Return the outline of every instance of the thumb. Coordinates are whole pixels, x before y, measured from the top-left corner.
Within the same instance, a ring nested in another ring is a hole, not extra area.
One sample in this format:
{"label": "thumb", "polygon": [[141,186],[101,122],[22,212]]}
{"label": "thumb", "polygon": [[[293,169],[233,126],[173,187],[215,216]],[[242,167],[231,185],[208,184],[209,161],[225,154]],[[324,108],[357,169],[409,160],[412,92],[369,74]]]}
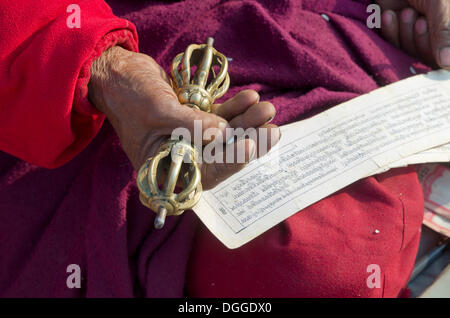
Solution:
{"label": "thumb", "polygon": [[442,68],[450,69],[450,3],[446,0],[436,1],[436,4],[430,5],[427,10],[427,18],[430,24],[431,30],[431,45],[435,59],[438,65]]}

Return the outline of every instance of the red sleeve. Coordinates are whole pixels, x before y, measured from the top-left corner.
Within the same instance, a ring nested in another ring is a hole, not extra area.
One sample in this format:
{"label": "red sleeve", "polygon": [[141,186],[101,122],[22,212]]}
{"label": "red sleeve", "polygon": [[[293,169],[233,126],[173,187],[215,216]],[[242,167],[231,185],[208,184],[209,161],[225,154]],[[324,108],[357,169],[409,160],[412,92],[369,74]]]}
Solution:
{"label": "red sleeve", "polygon": [[[0,71],[0,150],[8,153],[34,164],[49,168],[58,167],[69,161],[91,141],[99,130],[104,120],[104,115],[97,111],[87,98],[87,85],[89,80],[91,63],[106,49],[115,45],[120,45],[129,50],[138,51],[136,28],[128,21],[114,16],[109,6],[103,0],[21,0],[21,1],[0,1]],[[78,4],[80,8],[80,28],[68,28],[67,19],[74,12],[66,9],[71,4]]]}

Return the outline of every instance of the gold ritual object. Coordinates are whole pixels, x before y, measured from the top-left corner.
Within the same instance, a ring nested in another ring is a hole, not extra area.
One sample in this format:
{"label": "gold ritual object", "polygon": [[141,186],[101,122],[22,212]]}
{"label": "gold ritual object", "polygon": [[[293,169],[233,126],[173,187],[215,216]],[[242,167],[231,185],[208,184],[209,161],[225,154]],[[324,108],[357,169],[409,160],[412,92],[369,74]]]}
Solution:
{"label": "gold ritual object", "polygon": [[[137,184],[140,191],[140,200],[142,204],[157,213],[154,224],[155,228],[162,228],[167,215],[180,215],[186,210],[192,208],[199,201],[202,192],[201,175],[199,167],[197,149],[185,140],[170,139],[161,145],[156,155],[148,159],[139,170],[137,178]],[[213,48],[213,38],[208,38],[205,44],[190,44],[185,52],[177,55],[173,60],[171,69],[172,81],[172,86],[181,104],[207,112],[211,112],[211,107],[216,99],[224,95],[229,87],[230,81],[228,73],[228,59]],[[175,193],[177,184],[182,186],[181,192]],[[161,189],[158,182],[164,178],[163,184]],[[192,67],[196,68],[192,78]]]}

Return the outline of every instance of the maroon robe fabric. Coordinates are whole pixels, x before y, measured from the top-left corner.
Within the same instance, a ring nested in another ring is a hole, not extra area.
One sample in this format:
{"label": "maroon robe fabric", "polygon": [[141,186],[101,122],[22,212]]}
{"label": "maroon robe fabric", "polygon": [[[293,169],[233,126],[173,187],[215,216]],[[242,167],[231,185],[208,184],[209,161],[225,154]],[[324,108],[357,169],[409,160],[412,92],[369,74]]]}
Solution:
{"label": "maroon robe fabric", "polygon": [[[376,178],[367,178],[301,212],[241,249],[228,252],[203,228],[199,232],[194,246],[194,234],[200,223],[191,211],[180,217],[170,217],[162,231],[152,229],[154,215],[139,203],[134,172],[111,126],[106,122],[99,134],[87,148],[62,168],[48,170],[32,165],[6,154],[0,154],[0,296],[116,297],[180,297],[188,293],[195,296],[250,296],[395,297],[402,291],[411,272],[420,235],[423,201],[415,173],[410,169],[397,170]],[[260,91],[261,99],[273,102],[277,110],[274,122],[280,124],[296,121],[387,84],[409,76],[412,64],[419,73],[428,69],[381,39],[377,32],[365,27],[367,1],[334,0],[224,1],[115,1],[108,1],[115,14],[134,23],[138,31],[141,52],[152,55],[167,71],[173,57],[192,43],[204,42],[208,36],[214,37],[216,48],[232,59],[229,68],[232,86],[226,98],[247,87]],[[379,263],[383,271],[383,289],[367,290],[365,268],[370,263]],[[83,279],[81,289],[68,289],[66,267],[71,264],[80,264]],[[381,229],[378,236],[372,235],[375,228]],[[186,273],[190,254],[189,273],[186,282]],[[249,276],[251,266],[258,269]],[[329,17],[329,22],[322,17],[323,12]],[[329,229],[330,235],[323,235]]]}

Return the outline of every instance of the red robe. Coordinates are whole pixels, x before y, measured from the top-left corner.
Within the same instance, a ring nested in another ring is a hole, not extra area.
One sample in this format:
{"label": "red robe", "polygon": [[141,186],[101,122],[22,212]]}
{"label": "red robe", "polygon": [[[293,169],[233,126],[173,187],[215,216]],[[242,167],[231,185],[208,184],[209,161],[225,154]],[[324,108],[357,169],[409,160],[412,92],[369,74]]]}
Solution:
{"label": "red robe", "polygon": [[[90,142],[102,126],[104,116],[91,105],[87,98],[87,85],[90,75],[89,71],[92,63],[106,49],[117,44],[137,52],[137,35],[134,25],[128,21],[114,16],[109,6],[103,0],[73,1],[66,0],[58,1],[26,1],[1,1],[0,6],[0,24],[2,28],[0,35],[0,95],[1,99],[0,116],[0,149],[33,164],[49,168],[55,168],[68,162]],[[72,11],[67,11],[68,5],[79,2],[81,23],[80,28],[69,28],[68,24]]]}

